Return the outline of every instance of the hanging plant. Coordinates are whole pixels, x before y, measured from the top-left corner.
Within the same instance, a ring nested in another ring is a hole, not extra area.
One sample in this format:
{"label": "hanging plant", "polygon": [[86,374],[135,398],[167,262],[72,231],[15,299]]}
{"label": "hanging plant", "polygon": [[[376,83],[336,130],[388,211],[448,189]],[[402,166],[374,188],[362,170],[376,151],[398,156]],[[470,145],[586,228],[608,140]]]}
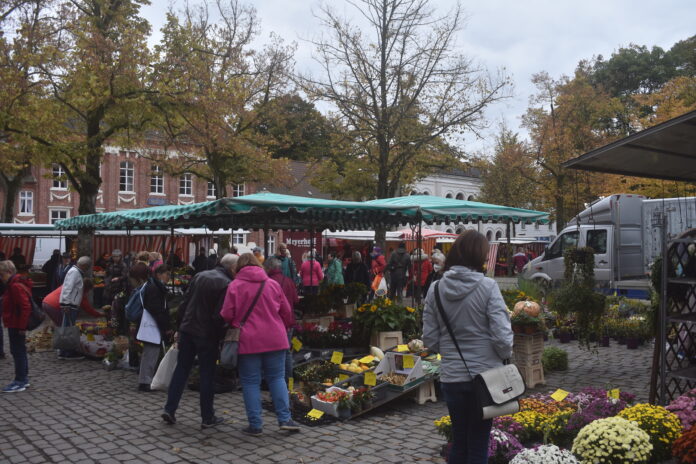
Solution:
{"label": "hanging plant", "polygon": [[562,318],[573,318],[575,322],[575,328],[574,332],[581,345],[589,348],[591,340],[597,342],[597,335],[602,333],[602,323],[606,306],[605,296],[595,292],[594,267],[594,251],[590,248],[571,248],[565,251],[564,256],[565,271],[564,275],[565,279],[563,285],[550,295],[550,307]]}

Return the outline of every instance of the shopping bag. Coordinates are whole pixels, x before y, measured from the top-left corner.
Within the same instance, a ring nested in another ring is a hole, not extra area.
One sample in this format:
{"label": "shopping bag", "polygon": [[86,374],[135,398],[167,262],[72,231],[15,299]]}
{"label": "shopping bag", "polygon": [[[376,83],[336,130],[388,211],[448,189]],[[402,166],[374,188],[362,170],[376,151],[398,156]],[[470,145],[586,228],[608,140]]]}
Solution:
{"label": "shopping bag", "polygon": [[72,325],[68,325],[68,320],[64,314],[61,326],[54,329],[53,336],[53,344],[52,342],[53,349],[68,351],[79,351],[80,347],[80,329],[76,326]]}
{"label": "shopping bag", "polygon": [[234,369],[237,367],[238,359],[238,349],[240,330],[239,328],[229,328],[225,336],[220,354],[220,366],[227,369]]}
{"label": "shopping bag", "polygon": [[173,344],[168,351],[167,351],[159,365],[151,383],[151,390],[167,390],[171,381],[175,369],[177,364],[178,352],[177,344]]}
{"label": "shopping bag", "polygon": [[378,289],[380,285],[380,284],[384,279],[382,274],[377,274],[373,280],[372,284],[371,285],[372,290],[376,292]]}
{"label": "shopping bag", "polygon": [[378,297],[386,296],[388,291],[388,289],[386,279],[382,278],[380,282],[379,283],[378,287],[375,291],[375,295]]}
{"label": "shopping bag", "polygon": [[140,326],[136,336],[137,340],[154,344],[160,344],[161,340],[159,329],[152,315],[145,309],[142,316]]}

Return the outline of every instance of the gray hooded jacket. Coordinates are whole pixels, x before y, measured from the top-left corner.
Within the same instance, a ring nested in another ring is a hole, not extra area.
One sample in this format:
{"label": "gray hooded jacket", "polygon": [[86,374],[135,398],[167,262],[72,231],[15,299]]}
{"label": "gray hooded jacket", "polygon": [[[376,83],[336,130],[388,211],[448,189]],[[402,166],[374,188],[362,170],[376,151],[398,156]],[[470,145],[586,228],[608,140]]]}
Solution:
{"label": "gray hooded jacket", "polygon": [[494,280],[463,266],[453,266],[440,280],[439,289],[443,307],[470,371],[471,376],[467,371],[439,313],[434,295],[435,285],[431,285],[425,301],[425,307],[423,315],[423,340],[425,345],[432,350],[440,353],[442,357],[440,375],[441,381],[447,383],[472,381],[472,377],[483,371],[502,365],[502,361],[511,357],[512,353],[513,339],[509,314],[497,284]]}

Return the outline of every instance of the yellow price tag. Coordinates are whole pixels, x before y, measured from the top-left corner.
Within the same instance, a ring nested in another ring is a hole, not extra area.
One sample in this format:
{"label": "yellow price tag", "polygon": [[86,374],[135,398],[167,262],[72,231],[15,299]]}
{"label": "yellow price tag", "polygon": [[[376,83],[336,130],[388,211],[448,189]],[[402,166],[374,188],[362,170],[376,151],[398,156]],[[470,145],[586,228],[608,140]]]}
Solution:
{"label": "yellow price tag", "polygon": [[612,399],[620,399],[620,389],[612,389],[607,392],[607,396]]}
{"label": "yellow price tag", "polygon": [[291,376],[288,380],[288,389],[291,393],[294,389],[294,378],[292,377]]}
{"label": "yellow price tag", "polygon": [[370,364],[375,358],[371,354],[360,359],[359,362],[365,364]]}
{"label": "yellow price tag", "polygon": [[415,366],[415,361],[413,356],[409,355],[404,355],[403,358],[403,368],[406,369],[414,368]]}
{"label": "yellow price tag", "polygon": [[95,340],[94,334],[90,333],[89,333],[87,334],[86,335],[86,339],[91,342]]}
{"label": "yellow price tag", "polygon": [[441,355],[438,353],[437,356],[437,358],[436,358],[438,361],[442,359]]}
{"label": "yellow price tag", "polygon": [[376,384],[376,376],[374,372],[370,371],[366,371],[364,374],[364,384],[370,386],[375,386]]}
{"label": "yellow price tag", "polygon": [[291,339],[292,347],[295,351],[299,351],[302,347],[303,345],[301,341],[295,337],[294,337]]}
{"label": "yellow price tag", "polygon": [[559,402],[562,401],[568,396],[569,392],[566,391],[561,389],[557,389],[554,393],[550,395],[552,399]]}
{"label": "yellow price tag", "polygon": [[311,409],[307,415],[307,416],[312,418],[319,419],[324,415],[324,412],[316,409]]}
{"label": "yellow price tag", "polygon": [[397,345],[396,351],[399,352],[406,352],[409,350],[407,345]]}
{"label": "yellow price tag", "polygon": [[346,380],[350,377],[346,374],[339,374],[339,380],[342,381]]}
{"label": "yellow price tag", "polygon": [[344,352],[334,351],[331,358],[331,362],[335,364],[341,364],[343,359],[343,353]]}

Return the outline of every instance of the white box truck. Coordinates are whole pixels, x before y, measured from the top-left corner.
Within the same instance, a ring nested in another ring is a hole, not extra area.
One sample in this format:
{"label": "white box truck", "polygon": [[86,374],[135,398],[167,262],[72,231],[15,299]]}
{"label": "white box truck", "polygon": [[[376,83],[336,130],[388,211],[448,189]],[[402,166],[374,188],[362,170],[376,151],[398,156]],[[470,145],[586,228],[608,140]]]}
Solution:
{"label": "white box truck", "polygon": [[662,251],[662,236],[661,217],[665,215],[668,239],[674,238],[683,232],[696,226],[696,197],[688,197],[651,200],[639,195],[617,194],[598,200],[572,219],[540,256],[529,262],[521,274],[525,278],[556,286],[563,279],[564,269],[563,252],[570,247],[592,247],[595,251],[595,278],[599,286],[631,297],[644,298],[648,295],[650,266]]}

